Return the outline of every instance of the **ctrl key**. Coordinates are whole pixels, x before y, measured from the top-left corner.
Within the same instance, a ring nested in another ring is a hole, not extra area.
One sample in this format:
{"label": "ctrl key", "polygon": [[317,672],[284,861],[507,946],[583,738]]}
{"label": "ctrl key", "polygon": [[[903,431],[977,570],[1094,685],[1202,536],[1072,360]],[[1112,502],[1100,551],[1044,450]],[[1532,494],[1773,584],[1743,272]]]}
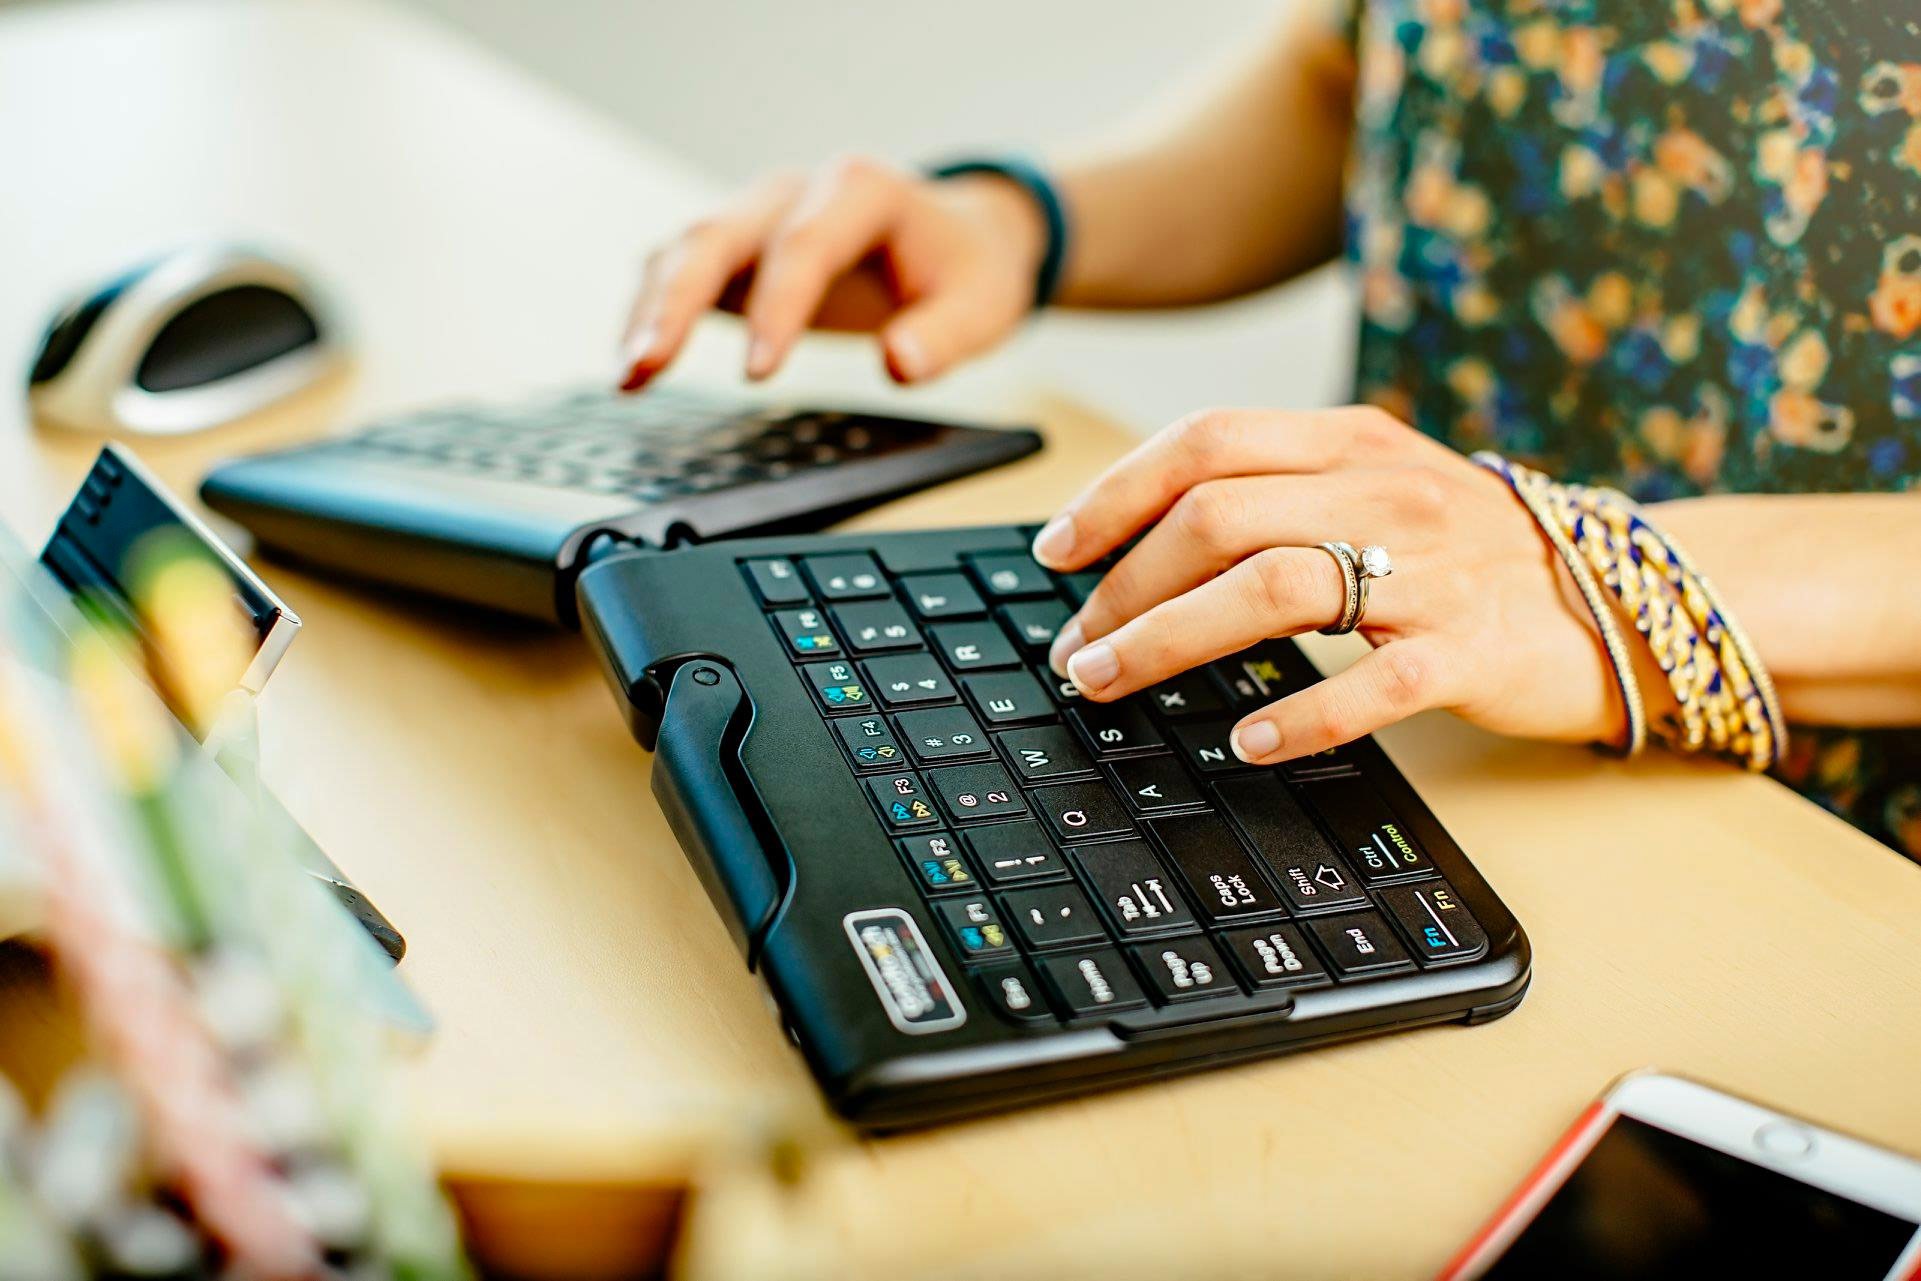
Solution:
{"label": "ctrl key", "polygon": [[1077,1018],[1144,1006],[1147,1000],[1120,953],[1110,946],[1041,958],[1038,962],[1047,980],[1066,1008]]}
{"label": "ctrl key", "polygon": [[974,971],[973,978],[996,1012],[1013,1022],[1025,1025],[1041,1025],[1055,1023],[1054,1016],[1041,989],[1026,966],[1017,960]]}

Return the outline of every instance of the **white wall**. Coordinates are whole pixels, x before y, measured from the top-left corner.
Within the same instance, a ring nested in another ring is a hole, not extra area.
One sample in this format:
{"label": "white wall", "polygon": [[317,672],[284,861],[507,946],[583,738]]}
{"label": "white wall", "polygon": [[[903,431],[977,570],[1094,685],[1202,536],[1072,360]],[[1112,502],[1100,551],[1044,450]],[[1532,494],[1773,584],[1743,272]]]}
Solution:
{"label": "white wall", "polygon": [[[1174,76],[1192,73],[1224,49],[1263,30],[1279,0],[839,0],[834,4],[750,0],[410,0],[729,183],[774,165],[803,162],[845,149],[868,150],[907,161],[965,150],[1039,146],[1096,132]],[[1341,397],[1348,383],[1353,311],[1345,278],[1328,271],[1269,296],[1177,316],[1051,316],[1001,361],[1027,379],[1062,387],[1145,429],[1198,405],[1219,403],[1316,404]]]}

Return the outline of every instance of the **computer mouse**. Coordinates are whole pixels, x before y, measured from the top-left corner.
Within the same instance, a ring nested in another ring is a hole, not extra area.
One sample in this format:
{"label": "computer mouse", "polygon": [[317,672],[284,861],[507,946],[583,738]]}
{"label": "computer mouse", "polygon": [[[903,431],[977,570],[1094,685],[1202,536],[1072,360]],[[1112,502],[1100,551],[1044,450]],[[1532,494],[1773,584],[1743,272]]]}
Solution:
{"label": "computer mouse", "polygon": [[29,376],[29,402],[36,420],[49,426],[93,433],[173,434],[201,430],[254,414],[326,378],[344,363],[345,352],[333,311],[312,279],[288,262],[257,248],[219,244],[186,247],[139,265],[72,301],[48,327]]}

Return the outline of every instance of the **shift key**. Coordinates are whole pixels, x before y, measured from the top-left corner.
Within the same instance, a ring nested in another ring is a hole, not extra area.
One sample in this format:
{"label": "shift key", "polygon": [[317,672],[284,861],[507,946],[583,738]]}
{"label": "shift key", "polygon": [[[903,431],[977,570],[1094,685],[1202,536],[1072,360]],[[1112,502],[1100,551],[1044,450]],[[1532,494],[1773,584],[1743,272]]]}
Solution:
{"label": "shift key", "polygon": [[1210,922],[1230,921],[1281,910],[1280,900],[1231,827],[1217,815],[1211,813],[1155,821],[1149,825],[1192,894],[1193,902]]}

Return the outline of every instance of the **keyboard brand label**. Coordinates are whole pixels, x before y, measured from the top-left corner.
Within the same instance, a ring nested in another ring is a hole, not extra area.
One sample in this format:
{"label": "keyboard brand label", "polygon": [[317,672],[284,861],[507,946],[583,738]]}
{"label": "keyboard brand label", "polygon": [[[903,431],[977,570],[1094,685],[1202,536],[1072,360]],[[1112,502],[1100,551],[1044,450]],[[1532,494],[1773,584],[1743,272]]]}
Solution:
{"label": "keyboard brand label", "polygon": [[965,1022],[966,1013],[914,919],[898,907],[851,912],[844,919],[844,928],[891,1022],[903,1033],[918,1035],[955,1028]]}

